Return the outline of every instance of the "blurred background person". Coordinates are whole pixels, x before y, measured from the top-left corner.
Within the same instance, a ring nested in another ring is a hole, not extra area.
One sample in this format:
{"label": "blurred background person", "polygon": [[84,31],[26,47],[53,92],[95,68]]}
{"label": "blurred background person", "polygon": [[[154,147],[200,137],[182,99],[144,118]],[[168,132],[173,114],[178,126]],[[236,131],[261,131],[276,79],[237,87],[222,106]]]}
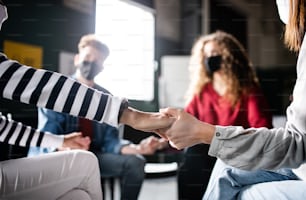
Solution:
{"label": "blurred background person", "polygon": [[[102,124],[82,118],[80,118],[46,109],[39,109],[38,129],[51,132],[59,135],[63,135],[75,132],[82,132],[83,136],[89,137],[92,141],[90,145],[89,151],[93,152],[97,157],[99,162],[101,178],[119,177],[121,186],[121,200],[137,200],[145,175],[144,169],[145,163],[145,159],[142,155],[147,155],[154,154],[158,147],[160,146],[158,138],[153,136],[144,139],[138,144],[134,144],[127,140],[120,138],[119,129],[106,124]],[[110,94],[108,90],[96,84],[94,81],[95,76],[103,70],[103,64],[109,53],[108,47],[103,43],[93,34],[89,34],[83,36],[80,40],[78,46],[79,53],[75,55],[74,64],[76,68],[76,73],[71,77],[82,83],[97,90]],[[65,150],[61,148],[45,148],[31,147],[27,155],[32,156],[56,151]]]}
{"label": "blurred background person", "polygon": [[[199,37],[194,44],[189,65],[191,80],[187,93],[187,104],[184,110],[202,121],[215,125],[240,125],[245,128],[256,127],[265,127],[272,128],[272,113],[270,112],[268,104],[260,88],[258,78],[243,46],[233,35],[222,31],[217,31],[213,33]],[[185,149],[182,163],[179,169],[178,176],[179,199],[192,200],[202,199],[208,183],[216,158],[209,156],[208,153],[209,145],[205,144],[199,144]]]}

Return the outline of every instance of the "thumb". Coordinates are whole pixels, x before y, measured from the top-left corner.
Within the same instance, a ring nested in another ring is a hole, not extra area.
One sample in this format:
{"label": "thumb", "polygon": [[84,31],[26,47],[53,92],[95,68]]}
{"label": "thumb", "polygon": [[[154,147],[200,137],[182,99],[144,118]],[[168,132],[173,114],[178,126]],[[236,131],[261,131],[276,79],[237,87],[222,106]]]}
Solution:
{"label": "thumb", "polygon": [[159,112],[161,112],[161,113],[169,115],[176,118],[178,117],[180,112],[181,112],[181,109],[173,108],[167,107],[169,108],[160,109]]}
{"label": "thumb", "polygon": [[68,135],[72,136],[70,137],[78,136],[82,136],[82,133],[80,132],[74,132]]}

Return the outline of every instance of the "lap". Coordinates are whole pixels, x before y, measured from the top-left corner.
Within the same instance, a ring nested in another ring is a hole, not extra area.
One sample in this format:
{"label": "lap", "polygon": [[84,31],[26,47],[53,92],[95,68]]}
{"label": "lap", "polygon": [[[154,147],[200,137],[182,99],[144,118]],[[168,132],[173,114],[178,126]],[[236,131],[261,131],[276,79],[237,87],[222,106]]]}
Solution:
{"label": "lap", "polygon": [[54,199],[77,187],[80,187],[84,179],[92,174],[89,173],[97,172],[97,160],[92,153],[84,151],[66,151],[64,152],[59,152],[28,158],[23,158],[4,161],[0,163],[1,172],[0,179],[0,195],[4,197],[15,199],[19,199],[19,196],[25,199],[29,196],[34,199],[34,198],[39,199],[45,196],[50,198],[48,199]]}
{"label": "lap", "polygon": [[268,199],[287,200],[293,200],[306,199],[306,183],[305,181],[295,180],[285,180],[287,181],[282,181],[268,182],[256,184],[250,186],[241,191],[239,195],[239,200],[264,200]]}

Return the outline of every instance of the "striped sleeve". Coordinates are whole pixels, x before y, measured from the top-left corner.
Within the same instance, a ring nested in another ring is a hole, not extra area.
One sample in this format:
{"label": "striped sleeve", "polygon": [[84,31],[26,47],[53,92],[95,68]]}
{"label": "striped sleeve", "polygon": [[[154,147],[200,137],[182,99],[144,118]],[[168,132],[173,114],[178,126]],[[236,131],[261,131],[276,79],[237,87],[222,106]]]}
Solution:
{"label": "striped sleeve", "polygon": [[0,114],[0,142],[8,143],[9,144],[27,147],[31,146],[44,147],[61,147],[63,143],[63,136],[56,135],[45,132],[42,132],[38,130],[32,129],[31,127],[27,126],[24,125],[13,120],[8,119]]}
{"label": "striped sleeve", "polygon": [[0,54],[0,96],[4,98],[18,101],[29,104],[33,104],[39,107],[47,108],[59,112],[67,113],[75,116],[79,116],[94,120],[102,123],[103,122],[113,126],[118,127],[118,115],[121,103],[123,98],[112,96],[88,87],[77,82],[76,81],[61,74],[41,69],[37,69],[19,64],[18,62],[7,59],[4,54]]}

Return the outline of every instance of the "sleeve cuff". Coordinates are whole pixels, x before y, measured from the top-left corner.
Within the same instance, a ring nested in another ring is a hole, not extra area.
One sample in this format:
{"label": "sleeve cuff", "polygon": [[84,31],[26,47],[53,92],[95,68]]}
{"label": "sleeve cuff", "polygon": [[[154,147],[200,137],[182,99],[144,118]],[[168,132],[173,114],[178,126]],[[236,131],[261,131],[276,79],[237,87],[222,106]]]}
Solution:
{"label": "sleeve cuff", "polygon": [[218,150],[221,148],[222,144],[223,141],[218,138],[220,138],[223,131],[224,131],[224,127],[220,126],[216,126],[216,127],[215,131],[214,136],[210,145],[209,151],[208,153],[210,156],[217,157]]}
{"label": "sleeve cuff", "polygon": [[42,147],[61,147],[63,144],[64,140],[64,136],[62,135],[55,135],[47,132],[46,131],[42,141],[41,146]]}
{"label": "sleeve cuff", "polygon": [[103,117],[102,121],[114,127],[118,128],[119,124],[118,121],[119,113],[121,105],[125,98],[118,97],[112,96],[112,98],[109,98],[109,100],[106,107],[107,108],[104,113],[104,117]]}

